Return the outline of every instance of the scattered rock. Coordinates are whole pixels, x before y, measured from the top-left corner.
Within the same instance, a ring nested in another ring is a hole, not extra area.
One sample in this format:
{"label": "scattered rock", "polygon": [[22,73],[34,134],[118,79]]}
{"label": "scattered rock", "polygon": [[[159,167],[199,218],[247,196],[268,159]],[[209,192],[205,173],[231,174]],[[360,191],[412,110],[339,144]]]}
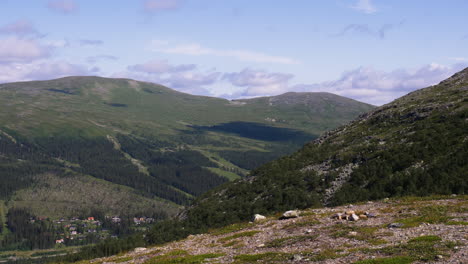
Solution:
{"label": "scattered rock", "polygon": [[334,215],[331,217],[334,219],[342,220],[343,218],[343,214],[342,213],[338,213]]}
{"label": "scattered rock", "polygon": [[282,217],[279,219],[286,219],[295,218],[299,217],[299,212],[296,210],[291,210],[289,211],[285,211],[287,212],[283,213]]}
{"label": "scattered rock", "polygon": [[147,250],[147,248],[142,247],[138,247],[134,249],[135,254],[136,253],[140,253],[143,252]]}
{"label": "scattered rock", "polygon": [[350,236],[357,236],[358,233],[356,231],[352,231],[347,234]]}
{"label": "scattered rock", "polygon": [[352,213],[349,217],[349,221],[358,221],[359,220],[359,216],[357,216],[357,215],[353,213],[353,215]]}
{"label": "scattered rock", "polygon": [[260,244],[256,246],[258,247],[256,248],[261,248],[265,247],[265,244]]}
{"label": "scattered rock", "polygon": [[400,228],[404,226],[404,224],[400,223],[392,223],[387,226],[389,228]]}
{"label": "scattered rock", "polygon": [[259,222],[267,219],[266,218],[266,217],[262,215],[259,214],[255,214],[253,218],[253,222]]}
{"label": "scattered rock", "polygon": [[377,215],[373,213],[365,212],[365,214],[367,217],[368,218],[376,218],[377,216]]}
{"label": "scattered rock", "polygon": [[303,259],[303,257],[302,256],[298,254],[294,254],[292,258],[292,261],[302,261]]}
{"label": "scattered rock", "polygon": [[310,234],[314,231],[312,229],[308,229],[304,232],[307,234]]}

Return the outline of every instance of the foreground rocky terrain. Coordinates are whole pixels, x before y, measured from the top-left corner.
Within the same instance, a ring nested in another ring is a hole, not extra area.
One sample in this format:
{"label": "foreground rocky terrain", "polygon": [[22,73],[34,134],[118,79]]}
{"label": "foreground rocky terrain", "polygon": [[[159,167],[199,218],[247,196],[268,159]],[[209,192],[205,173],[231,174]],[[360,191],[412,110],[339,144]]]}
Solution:
{"label": "foreground rocky terrain", "polygon": [[297,210],[299,216],[285,219],[279,214],[250,222],[231,225],[221,229],[211,230],[208,234],[193,235],[183,240],[150,248],[138,248],[133,251],[117,256],[86,261],[81,263],[146,263],[150,264],[167,263],[358,263],[362,264],[375,263],[468,263],[468,196],[446,196],[442,197],[422,198],[385,199],[378,201],[328,208]]}

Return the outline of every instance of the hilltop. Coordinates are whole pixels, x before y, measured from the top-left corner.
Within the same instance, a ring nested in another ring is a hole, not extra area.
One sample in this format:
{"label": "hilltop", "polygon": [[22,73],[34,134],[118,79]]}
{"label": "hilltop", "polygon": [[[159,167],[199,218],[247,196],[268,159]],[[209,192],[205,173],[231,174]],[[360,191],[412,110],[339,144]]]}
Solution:
{"label": "hilltop", "polygon": [[[300,217],[280,220],[278,215],[272,215],[261,221],[239,223],[222,228],[210,230],[209,233],[191,236],[183,240],[156,247],[138,248],[133,251],[115,256],[87,261],[79,263],[143,263],[148,264],[171,263],[348,263],[370,264],[387,263],[463,263],[468,260],[468,247],[466,241],[466,222],[468,206],[467,197],[445,197],[392,199],[336,207],[317,209],[306,209],[298,211]],[[360,214],[368,213],[369,217],[355,221],[340,220],[333,217],[337,214],[351,211]]]}

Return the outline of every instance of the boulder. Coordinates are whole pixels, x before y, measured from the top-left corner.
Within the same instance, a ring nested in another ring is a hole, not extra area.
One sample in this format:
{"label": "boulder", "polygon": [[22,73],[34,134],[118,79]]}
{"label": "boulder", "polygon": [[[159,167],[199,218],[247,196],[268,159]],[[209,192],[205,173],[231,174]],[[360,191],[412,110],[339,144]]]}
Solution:
{"label": "boulder", "polygon": [[342,220],[343,218],[343,214],[342,213],[338,213],[334,215],[331,217],[334,219]]}
{"label": "boulder", "polygon": [[388,225],[388,228],[400,228],[404,226],[404,224],[400,223],[392,223]]}
{"label": "boulder", "polygon": [[253,218],[253,222],[258,222],[266,220],[266,217],[262,215],[258,214],[255,214]]}
{"label": "boulder", "polygon": [[357,216],[357,215],[353,213],[353,214],[350,215],[349,220],[350,221],[358,221],[359,220],[359,216]]}
{"label": "boulder", "polygon": [[368,218],[367,215],[363,214],[360,214],[359,217],[361,219],[367,219]]}
{"label": "boulder", "polygon": [[299,211],[295,210],[291,210],[289,211],[285,211],[287,212],[283,213],[282,217],[279,219],[286,219],[295,218],[299,217]]}
{"label": "boulder", "polygon": [[355,214],[355,211],[351,210],[347,211],[346,210],[346,215],[351,215]]}

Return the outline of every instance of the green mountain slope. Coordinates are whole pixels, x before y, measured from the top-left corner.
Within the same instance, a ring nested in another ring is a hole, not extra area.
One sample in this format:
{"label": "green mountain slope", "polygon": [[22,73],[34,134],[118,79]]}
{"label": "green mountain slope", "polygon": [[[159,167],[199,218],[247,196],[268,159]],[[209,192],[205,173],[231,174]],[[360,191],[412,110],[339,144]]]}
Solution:
{"label": "green mountain slope", "polygon": [[300,151],[269,163],[252,171],[251,177],[224,185],[203,195],[185,214],[186,224],[194,228],[221,226],[229,223],[248,220],[255,213],[268,213],[312,206],[333,205],[396,196],[442,194],[465,194],[468,187],[468,68],[437,85],[416,91],[363,115],[349,124],[328,133],[304,146]]}
{"label": "green mountain slope", "polygon": [[[289,94],[266,98],[234,101],[186,94],[155,84],[125,79],[113,79],[97,77],[69,77],[56,80],[0,84],[0,169],[2,181],[0,188],[0,199],[9,201],[8,206],[28,207],[35,215],[73,215],[89,210],[86,205],[95,204],[95,209],[114,214],[124,211],[133,214],[150,209],[171,214],[181,205],[185,205],[194,197],[230,180],[242,177],[251,169],[280,156],[291,153],[305,143],[325,131],[336,127],[373,108],[369,105],[330,94]],[[133,202],[123,202],[122,197],[126,197],[138,205],[132,210],[126,210]],[[64,193],[74,194],[65,198]]]}

